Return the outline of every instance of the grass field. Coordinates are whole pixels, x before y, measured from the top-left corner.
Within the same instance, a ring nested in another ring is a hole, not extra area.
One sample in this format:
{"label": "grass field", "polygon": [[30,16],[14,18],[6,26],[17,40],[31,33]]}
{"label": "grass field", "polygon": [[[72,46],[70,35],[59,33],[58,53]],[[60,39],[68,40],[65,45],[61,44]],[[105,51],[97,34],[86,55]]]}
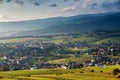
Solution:
{"label": "grass field", "polygon": [[[120,70],[120,66],[109,66],[105,68],[97,67],[89,67],[81,69],[64,69],[66,70],[62,69],[49,69],[33,70],[26,70],[12,71],[0,72],[0,80],[120,80],[120,79],[116,77],[120,75],[120,74],[116,75],[113,75],[112,72],[114,68],[119,68]],[[94,69],[94,72],[90,72],[91,69]],[[102,70],[104,72],[99,72]]]}
{"label": "grass field", "polygon": [[103,39],[92,43],[94,44],[98,44],[110,42],[120,43],[120,37],[117,37],[113,38],[109,38]]}
{"label": "grass field", "polygon": [[15,43],[24,42],[31,41],[44,40],[51,40],[49,38],[45,38],[41,37],[42,38],[18,38],[6,39],[2,39],[1,38],[0,43],[6,44],[7,43]]}
{"label": "grass field", "polygon": [[73,38],[69,36],[57,36],[49,38],[43,37],[34,38],[33,36],[33,38],[29,37],[23,38],[16,38],[8,39],[10,38],[6,39],[0,39],[0,44],[3,43],[3,44],[10,43],[17,43],[21,42],[34,41],[46,41],[51,42],[56,44],[65,43],[63,44],[70,42],[74,43],[77,42],[87,42],[91,44],[98,44],[110,42],[120,43],[120,37],[108,37],[105,35],[101,36],[91,36],[93,37],[87,36],[81,36],[74,38]]}
{"label": "grass field", "polygon": [[50,60],[49,63],[57,64],[68,63],[71,61],[73,62],[77,62],[81,63],[85,62],[90,61],[94,58],[93,57],[92,55],[82,55],[79,57],[72,57],[60,59],[54,60]]}

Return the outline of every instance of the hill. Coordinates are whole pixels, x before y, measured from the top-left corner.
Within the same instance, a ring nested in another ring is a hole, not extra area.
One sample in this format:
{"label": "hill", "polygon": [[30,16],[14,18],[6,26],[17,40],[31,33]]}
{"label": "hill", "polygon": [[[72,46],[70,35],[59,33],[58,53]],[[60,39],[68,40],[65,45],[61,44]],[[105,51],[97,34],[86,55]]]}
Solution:
{"label": "hill", "polygon": [[112,12],[108,13],[92,14],[87,14],[74,16],[68,17],[58,17],[45,19],[31,20],[25,21],[9,22],[0,22],[0,28],[2,32],[5,32],[0,35],[2,36],[6,36],[4,35],[11,36],[24,36],[33,35],[31,36],[36,35],[34,36],[39,35],[47,34],[62,33],[79,32],[89,32],[95,30],[116,30],[120,29],[120,13],[118,12]]}

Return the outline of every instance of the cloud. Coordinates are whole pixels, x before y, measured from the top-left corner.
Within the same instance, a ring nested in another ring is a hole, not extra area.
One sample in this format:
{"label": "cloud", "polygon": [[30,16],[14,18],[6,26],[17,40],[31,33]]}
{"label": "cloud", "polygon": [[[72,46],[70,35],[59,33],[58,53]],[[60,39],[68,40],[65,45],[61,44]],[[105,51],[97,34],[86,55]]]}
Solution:
{"label": "cloud", "polygon": [[35,6],[39,6],[41,4],[41,0],[33,0],[33,5]]}
{"label": "cloud", "polygon": [[59,5],[55,4],[50,4],[49,7],[57,7]]}
{"label": "cloud", "polygon": [[17,5],[24,5],[24,2],[21,0],[16,0],[13,2]]}
{"label": "cloud", "polygon": [[69,0],[64,0],[64,2],[67,2],[71,0]]}
{"label": "cloud", "polygon": [[16,20],[17,18],[18,17],[13,17],[6,14],[0,14],[0,19],[1,21],[5,21]]}
{"label": "cloud", "polygon": [[64,8],[60,11],[66,12],[73,11],[77,9],[76,6],[69,6]]}
{"label": "cloud", "polygon": [[39,6],[51,0],[30,0],[31,3],[35,6]]}
{"label": "cloud", "polygon": [[69,7],[65,7],[61,9],[57,10],[49,10],[49,12],[60,12],[58,13],[65,12],[71,12],[77,10],[77,7],[75,6],[67,6]]}
{"label": "cloud", "polygon": [[82,0],[74,0],[75,2],[80,1]]}
{"label": "cloud", "polygon": [[111,0],[107,1],[104,1],[102,5],[103,8],[110,9],[115,9],[120,10],[120,0]]}
{"label": "cloud", "polygon": [[24,5],[24,1],[22,0],[2,0],[6,3],[8,3],[12,2],[16,5]]}
{"label": "cloud", "polygon": [[88,7],[89,4],[91,0],[84,0],[81,6],[83,7],[81,8],[85,8]]}
{"label": "cloud", "polygon": [[50,0],[29,0],[27,1],[31,3],[35,6],[39,6],[47,2],[52,1]]}
{"label": "cloud", "polygon": [[98,3],[94,1],[90,0],[83,0],[81,3],[81,7],[84,8],[89,8],[93,9],[97,7],[98,5]]}
{"label": "cloud", "polygon": [[0,0],[0,3],[4,3],[2,2],[7,3],[8,3],[12,2],[16,4],[14,5],[24,5],[25,2],[32,4],[35,6],[40,6],[40,5],[45,3],[49,1],[52,1],[50,0]]}
{"label": "cloud", "polygon": [[96,8],[98,4],[96,3],[97,2],[93,3],[89,6],[91,6],[91,10],[92,9]]}
{"label": "cloud", "polygon": [[82,1],[80,0],[64,0],[64,2],[75,1],[73,2]]}
{"label": "cloud", "polygon": [[12,0],[6,0],[7,3],[14,1]]}
{"label": "cloud", "polygon": [[0,4],[1,3],[5,0],[0,0]]}
{"label": "cloud", "polygon": [[97,7],[98,5],[99,4],[95,1],[91,0],[64,0],[64,2],[69,2],[74,4],[72,5],[82,8],[89,8],[90,7],[92,9]]}

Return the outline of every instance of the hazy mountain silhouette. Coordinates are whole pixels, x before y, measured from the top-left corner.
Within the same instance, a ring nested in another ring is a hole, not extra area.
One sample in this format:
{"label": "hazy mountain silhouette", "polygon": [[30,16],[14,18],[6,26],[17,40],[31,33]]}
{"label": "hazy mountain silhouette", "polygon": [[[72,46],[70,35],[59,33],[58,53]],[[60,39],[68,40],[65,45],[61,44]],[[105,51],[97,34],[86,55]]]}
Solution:
{"label": "hazy mountain silhouette", "polygon": [[39,35],[47,34],[60,33],[78,32],[89,32],[95,30],[116,30],[120,29],[120,12],[111,12],[109,13],[90,14],[80,15],[68,17],[59,17],[44,19],[31,20],[25,21],[9,22],[1,22],[0,24],[0,28],[1,26],[5,28],[4,31],[8,32],[7,31],[7,30],[10,31],[19,31],[11,35],[14,36],[18,36]]}

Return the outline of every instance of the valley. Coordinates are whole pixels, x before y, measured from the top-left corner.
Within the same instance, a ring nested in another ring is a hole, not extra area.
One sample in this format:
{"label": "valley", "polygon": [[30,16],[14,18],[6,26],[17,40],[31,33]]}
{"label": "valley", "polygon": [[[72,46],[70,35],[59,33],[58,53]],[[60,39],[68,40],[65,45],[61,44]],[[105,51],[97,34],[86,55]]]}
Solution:
{"label": "valley", "polygon": [[[119,31],[109,31],[111,32],[103,31],[96,31],[98,32],[86,33],[78,33],[60,34],[52,35],[40,36],[36,36],[20,37],[6,38],[2,38],[0,41],[0,67],[1,65],[0,69],[1,71],[8,70],[14,70],[33,69],[37,69],[56,68],[64,68],[73,69],[80,68],[84,66],[104,66],[120,64],[120,59],[119,61],[120,55],[120,39],[119,35],[120,35]],[[113,36],[113,37],[110,36],[114,35]]]}
{"label": "valley", "polygon": [[120,0],[0,0],[0,80],[120,80]]}

